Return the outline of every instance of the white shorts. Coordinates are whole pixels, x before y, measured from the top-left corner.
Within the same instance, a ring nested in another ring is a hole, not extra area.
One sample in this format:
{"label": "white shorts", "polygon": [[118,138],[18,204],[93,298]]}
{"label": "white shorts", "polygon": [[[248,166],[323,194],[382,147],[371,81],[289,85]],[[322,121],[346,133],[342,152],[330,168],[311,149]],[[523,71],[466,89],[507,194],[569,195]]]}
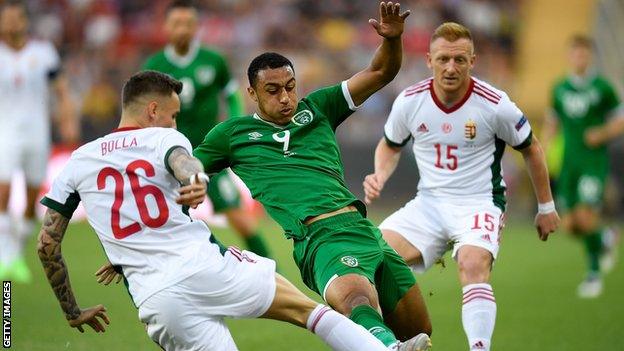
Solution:
{"label": "white shorts", "polygon": [[275,272],[275,262],[248,251],[241,251],[234,247],[230,247],[218,264],[201,271],[174,285],[157,292],[139,306],[139,318],[146,326],[148,336],[167,351],[213,350],[224,351],[238,350],[224,321],[223,317],[244,318],[254,318],[262,316],[272,304],[276,291]]}
{"label": "white shorts", "polygon": [[424,265],[412,265],[412,270],[422,272],[432,266],[448,250],[453,249],[452,256],[455,260],[459,248],[465,245],[477,246],[486,249],[496,259],[499,248],[501,231],[504,224],[504,213],[489,200],[469,201],[464,200],[442,199],[422,196],[418,196],[403,207],[388,217],[378,227],[383,230],[393,230],[401,235],[421,252]]}
{"label": "white shorts", "polygon": [[45,180],[46,174],[47,164],[49,156],[49,144],[32,138],[27,136],[13,136],[0,141],[0,150],[4,150],[0,154],[0,182],[10,183],[13,175],[17,170],[22,170],[25,176],[27,185],[39,186]]}

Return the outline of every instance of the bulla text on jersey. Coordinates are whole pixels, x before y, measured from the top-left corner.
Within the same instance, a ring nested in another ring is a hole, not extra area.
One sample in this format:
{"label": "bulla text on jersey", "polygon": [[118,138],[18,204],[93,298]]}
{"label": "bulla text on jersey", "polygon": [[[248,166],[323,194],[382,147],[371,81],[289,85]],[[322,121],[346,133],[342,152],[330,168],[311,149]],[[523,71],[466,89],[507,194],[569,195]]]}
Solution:
{"label": "bulla text on jersey", "polygon": [[124,137],[116,139],[105,141],[101,143],[101,148],[102,156],[111,153],[116,150],[137,146],[137,141],[135,137],[131,137],[131,141],[129,137]]}

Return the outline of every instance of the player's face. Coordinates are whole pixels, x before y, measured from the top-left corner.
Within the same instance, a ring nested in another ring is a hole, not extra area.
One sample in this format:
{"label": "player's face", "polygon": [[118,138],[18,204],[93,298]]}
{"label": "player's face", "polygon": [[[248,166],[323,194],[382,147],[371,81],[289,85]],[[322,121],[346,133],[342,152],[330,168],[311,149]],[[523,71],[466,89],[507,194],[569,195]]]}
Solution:
{"label": "player's face", "polygon": [[[178,96],[175,92],[169,97],[162,97],[155,101],[150,104],[150,122],[152,127],[176,128],[176,118],[180,111],[180,101]],[[151,105],[155,102],[157,105]]]}
{"label": "player's face", "polygon": [[265,69],[258,72],[256,82],[254,87],[249,87],[248,92],[252,100],[256,102],[262,117],[267,118],[273,122],[282,125],[288,124],[293,116],[295,112],[298,100],[296,89],[296,82],[293,70],[288,66],[274,69]]}
{"label": "player's face", "polygon": [[571,67],[574,73],[579,74],[585,74],[590,65],[591,61],[592,54],[590,49],[586,47],[582,46],[575,46],[570,49],[569,56]]}
{"label": "player's face", "polygon": [[430,44],[430,51],[427,55],[427,59],[428,67],[433,70],[434,81],[438,88],[447,93],[455,93],[468,86],[470,77],[470,72],[474,65],[475,59],[473,45],[470,40],[463,38],[451,42],[443,38],[438,38]]}
{"label": "player's face", "polygon": [[197,11],[194,9],[188,8],[175,8],[170,10],[165,21],[165,30],[171,44],[175,46],[180,46],[184,47],[189,46],[197,31],[198,25]]}
{"label": "player's face", "polygon": [[24,10],[21,6],[8,6],[1,11],[0,18],[0,31],[3,35],[12,36],[19,36],[27,34],[28,24],[28,19]]}

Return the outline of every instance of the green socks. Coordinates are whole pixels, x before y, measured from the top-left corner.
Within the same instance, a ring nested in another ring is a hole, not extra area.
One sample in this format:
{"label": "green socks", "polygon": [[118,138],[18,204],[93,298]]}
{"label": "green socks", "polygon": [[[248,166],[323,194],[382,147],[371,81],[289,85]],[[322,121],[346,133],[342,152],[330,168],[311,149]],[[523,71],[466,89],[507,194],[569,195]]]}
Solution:
{"label": "green socks", "polygon": [[589,262],[589,267],[590,273],[599,273],[600,269],[600,256],[602,252],[603,248],[602,237],[602,231],[600,230],[590,234],[586,234],[583,239],[588,256]]}
{"label": "green socks", "polygon": [[379,340],[386,346],[390,346],[398,342],[393,332],[383,323],[382,317],[373,307],[366,305],[361,305],[353,308],[350,318],[355,323],[360,325],[369,331],[373,336]]}
{"label": "green socks", "polygon": [[245,238],[246,245],[248,249],[258,255],[265,257],[270,257],[270,253],[267,246],[262,238],[259,234],[255,233],[252,236]]}

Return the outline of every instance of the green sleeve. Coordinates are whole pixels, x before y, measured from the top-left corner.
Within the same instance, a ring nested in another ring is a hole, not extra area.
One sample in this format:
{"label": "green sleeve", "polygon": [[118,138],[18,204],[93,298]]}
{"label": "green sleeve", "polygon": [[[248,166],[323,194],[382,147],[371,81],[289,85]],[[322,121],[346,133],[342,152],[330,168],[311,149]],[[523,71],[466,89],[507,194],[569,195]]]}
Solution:
{"label": "green sleeve", "polygon": [[205,137],[202,143],[193,150],[193,155],[200,160],[204,167],[205,172],[209,174],[214,174],[230,166],[230,136],[225,132],[223,123],[221,123],[214,127]]}
{"label": "green sleeve", "polygon": [[605,80],[604,83],[604,99],[603,101],[605,110],[609,113],[613,112],[615,110],[619,107],[621,103],[619,98],[615,90],[610,83]]}
{"label": "green sleeve", "polygon": [[560,120],[561,116],[560,115],[560,110],[558,104],[558,102],[557,93],[559,84],[557,84],[552,87],[550,95],[550,103],[549,107],[552,112],[554,112],[554,115],[557,120]]}
{"label": "green sleeve", "polygon": [[356,108],[353,103],[346,87],[346,82],[317,90],[313,92],[306,97],[307,102],[316,106],[329,120],[331,125],[335,129],[354,112]]}
{"label": "green sleeve", "polygon": [[141,67],[141,70],[155,70],[154,65],[154,61],[153,56],[150,56],[143,64]]}
{"label": "green sleeve", "polygon": [[232,92],[225,91],[232,78],[230,70],[224,57],[220,53],[215,53],[216,57],[216,64],[218,69],[215,81],[218,87],[224,92],[226,96]]}
{"label": "green sleeve", "polygon": [[229,118],[242,116],[244,114],[243,107],[243,100],[241,94],[239,90],[227,96],[226,99],[228,106]]}

